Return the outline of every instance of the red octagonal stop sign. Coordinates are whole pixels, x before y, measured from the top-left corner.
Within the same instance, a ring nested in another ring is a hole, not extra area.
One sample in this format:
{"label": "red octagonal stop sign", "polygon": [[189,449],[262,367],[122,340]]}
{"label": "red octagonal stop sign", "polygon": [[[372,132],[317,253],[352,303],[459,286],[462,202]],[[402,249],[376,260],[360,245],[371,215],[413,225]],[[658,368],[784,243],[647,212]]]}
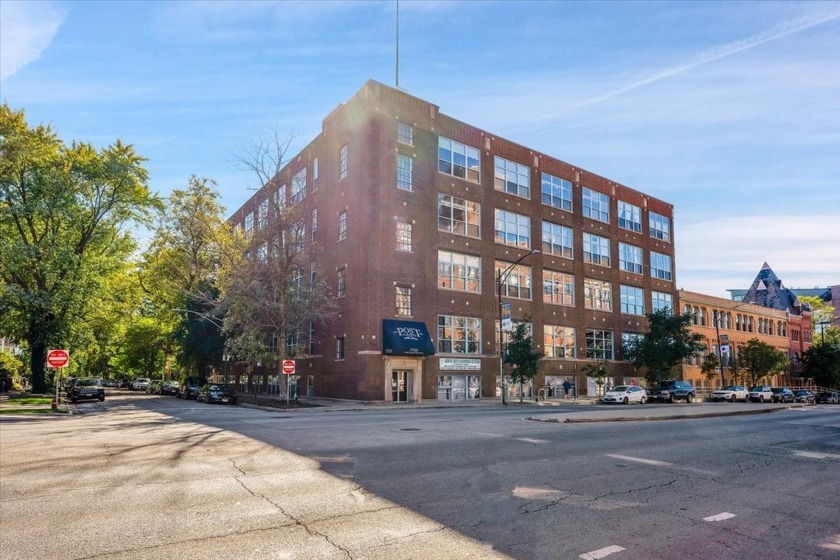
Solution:
{"label": "red octagonal stop sign", "polygon": [[50,350],[47,355],[47,366],[54,368],[62,368],[67,366],[69,362],[69,354],[66,350],[60,349],[56,349],[54,350]]}
{"label": "red octagonal stop sign", "polygon": [[283,373],[287,375],[291,375],[295,373],[295,360],[284,360],[282,364],[282,369]]}

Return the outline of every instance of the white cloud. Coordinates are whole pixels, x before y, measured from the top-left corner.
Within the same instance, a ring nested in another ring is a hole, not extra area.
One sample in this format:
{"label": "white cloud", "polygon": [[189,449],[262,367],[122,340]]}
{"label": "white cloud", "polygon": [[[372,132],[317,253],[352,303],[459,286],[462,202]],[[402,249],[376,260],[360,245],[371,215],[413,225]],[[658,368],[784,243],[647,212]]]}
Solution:
{"label": "white cloud", "polygon": [[66,13],[50,2],[30,2],[7,0],[0,3],[0,62],[0,81],[4,81],[32,62],[37,61],[49,46],[65,19]]}

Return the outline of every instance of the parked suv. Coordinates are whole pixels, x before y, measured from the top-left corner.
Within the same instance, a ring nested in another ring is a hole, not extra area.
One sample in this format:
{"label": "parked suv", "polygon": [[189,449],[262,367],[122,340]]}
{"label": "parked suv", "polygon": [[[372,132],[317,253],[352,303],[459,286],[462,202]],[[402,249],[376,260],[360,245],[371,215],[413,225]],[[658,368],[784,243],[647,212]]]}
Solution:
{"label": "parked suv", "polygon": [[750,388],[749,400],[753,402],[769,402],[773,400],[773,394],[772,389],[768,386],[754,386]]}
{"label": "parked suv", "polygon": [[787,388],[778,387],[774,387],[770,389],[773,391],[772,402],[780,403],[795,402],[794,392]]}
{"label": "parked suv", "polygon": [[731,385],[715,391],[712,393],[712,400],[715,401],[722,400],[731,402],[735,402],[738,400],[747,401],[749,398],[749,393],[744,386],[736,385]]}
{"label": "parked suv", "polygon": [[672,403],[676,400],[684,400],[689,403],[693,401],[696,396],[695,390],[689,381],[663,381],[652,388],[647,390],[649,400],[665,401]]}
{"label": "parked suv", "polygon": [[196,399],[201,388],[202,387],[207,384],[207,379],[202,377],[188,377],[180,382],[177,394],[177,398],[191,399],[189,398]]}
{"label": "parked suv", "polygon": [[84,399],[95,399],[101,401],[105,399],[104,389],[99,378],[77,378],[68,391],[68,398],[74,403]]}

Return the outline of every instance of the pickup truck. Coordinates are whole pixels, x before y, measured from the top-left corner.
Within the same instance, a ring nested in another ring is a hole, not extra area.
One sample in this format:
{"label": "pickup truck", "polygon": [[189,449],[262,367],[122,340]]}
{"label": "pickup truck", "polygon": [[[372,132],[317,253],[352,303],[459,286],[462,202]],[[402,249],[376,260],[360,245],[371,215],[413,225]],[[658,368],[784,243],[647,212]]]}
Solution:
{"label": "pickup truck", "polygon": [[749,392],[745,386],[735,385],[730,385],[718,390],[714,391],[712,395],[712,400],[717,401],[721,400],[731,402],[742,401],[747,402],[749,399]]}

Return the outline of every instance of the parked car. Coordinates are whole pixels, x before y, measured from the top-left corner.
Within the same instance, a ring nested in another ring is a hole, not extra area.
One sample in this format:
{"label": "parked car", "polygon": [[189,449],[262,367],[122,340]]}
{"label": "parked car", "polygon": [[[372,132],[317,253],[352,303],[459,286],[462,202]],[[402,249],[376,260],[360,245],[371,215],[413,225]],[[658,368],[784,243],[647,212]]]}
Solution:
{"label": "parked car", "polygon": [[159,387],[162,382],[162,380],[151,380],[148,385],[145,392],[148,394],[157,394],[158,387]]}
{"label": "parked car", "polygon": [[717,401],[721,400],[731,402],[736,402],[738,399],[746,402],[749,398],[749,392],[745,386],[737,385],[731,385],[715,391],[712,394],[712,400]]}
{"label": "parked car", "polygon": [[604,403],[617,403],[628,404],[632,402],[637,402],[643,405],[647,400],[647,394],[644,388],[633,385],[621,385],[611,389],[604,394],[603,399]]}
{"label": "parked car", "polygon": [[163,382],[162,382],[159,388],[158,394],[165,395],[178,395],[178,390],[179,382],[176,380],[168,380]]}
{"label": "parked car", "polygon": [[132,390],[139,391],[145,391],[150,383],[150,379],[146,377],[139,377],[134,380],[132,386]]}
{"label": "parked car", "polygon": [[129,379],[125,378],[124,378],[120,380],[119,379],[118,388],[124,388],[131,389],[132,387],[132,383]]}
{"label": "parked car", "polygon": [[795,400],[793,391],[787,388],[775,387],[771,388],[773,393],[772,402],[780,403],[793,402]]}
{"label": "parked car", "polygon": [[105,400],[104,388],[99,378],[77,378],[68,392],[68,398],[74,403],[84,399],[95,399],[101,401]]}
{"label": "parked car", "polygon": [[684,400],[690,404],[696,396],[695,390],[689,381],[663,381],[652,388],[647,390],[647,398],[651,400],[665,401],[672,403],[676,400]]}
{"label": "parked car", "polygon": [[795,402],[800,403],[806,403],[815,404],[815,395],[811,391],[807,390],[798,390],[793,393],[795,398]]}
{"label": "parked car", "polygon": [[200,390],[196,398],[197,402],[216,403],[220,403],[237,404],[237,396],[236,391],[227,385],[211,383],[203,386]]}
{"label": "parked car", "polygon": [[178,389],[177,397],[187,399],[191,398],[196,399],[201,388],[208,383],[206,379],[207,378],[190,376],[180,382]]}
{"label": "parked car", "polygon": [[815,395],[815,403],[834,404],[840,404],[840,392],[824,391],[825,392],[820,392]]}
{"label": "parked car", "polygon": [[750,388],[749,397],[750,402],[771,402],[773,398],[773,394],[772,389],[768,386],[754,386]]}

